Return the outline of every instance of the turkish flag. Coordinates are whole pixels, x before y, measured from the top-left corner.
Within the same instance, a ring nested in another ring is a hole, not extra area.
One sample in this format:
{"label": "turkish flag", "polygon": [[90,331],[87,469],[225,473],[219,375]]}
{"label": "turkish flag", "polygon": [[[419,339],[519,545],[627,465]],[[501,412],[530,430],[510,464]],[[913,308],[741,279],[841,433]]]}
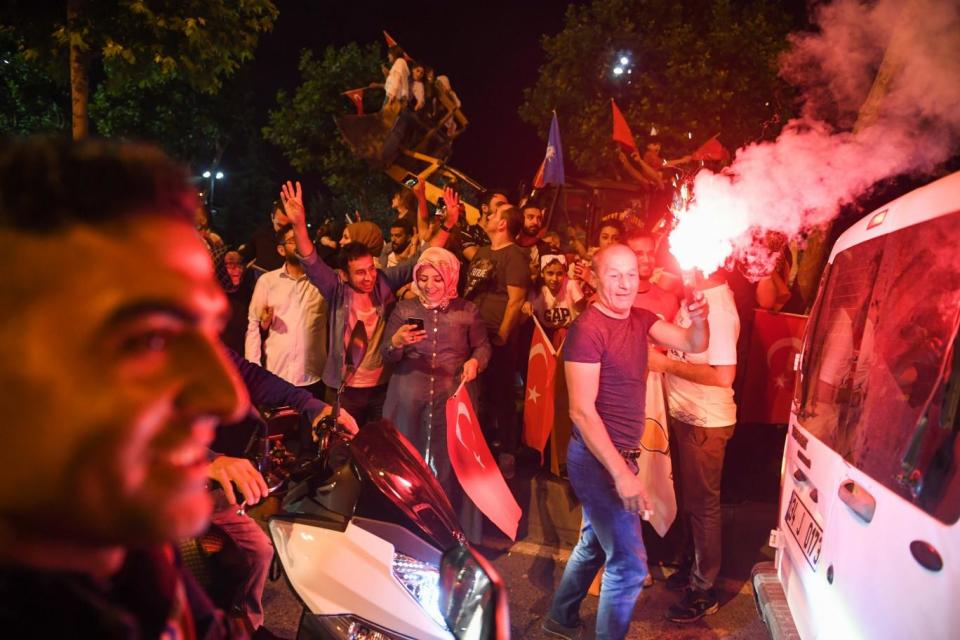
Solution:
{"label": "turkish flag", "polygon": [[718,140],[717,136],[714,136],[691,154],[692,159],[697,161],[710,160],[725,162],[729,160],[730,154],[722,145]]}
{"label": "turkish flag", "polygon": [[629,152],[634,152],[638,150],[635,140],[625,118],[613,99],[611,99],[613,126],[612,140],[619,143]]}
{"label": "turkish flag", "polygon": [[387,47],[392,47],[398,45],[397,41],[393,39],[387,31],[385,30],[382,31]]}
{"label": "turkish flag", "polygon": [[556,351],[540,325],[534,317],[534,329],[529,352],[527,380],[523,416],[523,441],[529,446],[539,451],[542,458],[546,443],[553,428],[554,418],[554,383],[557,364]]}
{"label": "turkish flag", "polygon": [[363,115],[363,94],[365,90],[364,88],[353,89],[342,93],[346,96],[354,103],[357,110],[357,115]]}
{"label": "turkish flag", "polygon": [[448,453],[454,473],[467,495],[484,515],[512,540],[516,539],[521,510],[505,481],[493,457],[481,432],[480,425],[465,387],[462,383],[455,393],[447,400],[446,409]]}
{"label": "turkish flag", "polygon": [[794,362],[801,349],[803,335],[808,316],[783,313],[773,313],[758,308],[755,312],[750,345],[746,366],[746,372],[742,387],[739,421],[745,423],[788,424],[796,377]]}

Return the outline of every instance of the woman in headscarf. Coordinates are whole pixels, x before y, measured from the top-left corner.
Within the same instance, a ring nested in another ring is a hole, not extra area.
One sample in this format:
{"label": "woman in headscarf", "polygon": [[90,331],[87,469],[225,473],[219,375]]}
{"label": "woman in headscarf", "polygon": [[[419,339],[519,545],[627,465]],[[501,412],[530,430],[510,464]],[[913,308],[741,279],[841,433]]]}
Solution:
{"label": "woman in headscarf", "polygon": [[368,247],[374,257],[376,267],[381,269],[384,265],[380,264],[380,258],[384,245],[384,240],[381,229],[375,223],[368,221],[362,221],[349,224],[344,228],[340,242],[341,247],[351,242],[357,242]]}
{"label": "woman in headscarf", "polygon": [[445,406],[447,399],[455,392],[461,381],[468,383],[468,390],[473,398],[472,382],[489,361],[491,349],[484,325],[474,304],[456,296],[460,264],[455,255],[442,248],[427,248],[420,256],[414,268],[412,290],[417,297],[399,302],[389,318],[381,351],[384,360],[393,363],[393,373],[389,382],[383,413],[418,449],[448,495],[469,539],[479,540],[482,520],[476,508],[464,494],[452,470],[447,452]]}

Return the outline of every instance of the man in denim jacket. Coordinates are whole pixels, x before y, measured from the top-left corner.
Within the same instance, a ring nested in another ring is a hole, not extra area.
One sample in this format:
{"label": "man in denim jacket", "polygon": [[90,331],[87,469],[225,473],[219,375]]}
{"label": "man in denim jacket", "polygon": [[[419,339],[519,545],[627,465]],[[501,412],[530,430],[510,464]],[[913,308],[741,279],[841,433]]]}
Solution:
{"label": "man in denim jacket", "polygon": [[[307,276],[328,302],[328,355],[322,377],[331,397],[341,385],[346,374],[345,357],[347,344],[359,325],[363,326],[367,341],[367,350],[363,362],[355,363],[355,371],[348,380],[340,404],[362,425],[381,417],[389,371],[381,360],[379,349],[386,321],[396,300],[395,293],[399,288],[411,281],[415,258],[386,269],[376,269],[370,249],[358,243],[349,243],[341,249],[341,264],[343,275],[332,269],[318,258],[307,229],[300,182],[294,184],[288,181],[282,188],[281,198],[294,229],[298,253]],[[443,196],[447,206],[447,215],[437,234],[430,241],[430,246],[443,246],[457,222],[460,212],[459,196],[447,187]]]}

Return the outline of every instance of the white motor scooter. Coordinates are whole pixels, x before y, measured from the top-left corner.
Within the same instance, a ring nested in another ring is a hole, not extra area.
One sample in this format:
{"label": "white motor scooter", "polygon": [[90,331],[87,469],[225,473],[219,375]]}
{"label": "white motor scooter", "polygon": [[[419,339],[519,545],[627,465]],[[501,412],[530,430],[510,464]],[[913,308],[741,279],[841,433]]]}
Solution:
{"label": "white motor scooter", "polygon": [[[334,439],[338,405],[330,419],[320,427],[320,455],[293,473],[283,503],[283,511],[269,519],[269,530],[286,578],[304,606],[297,637],[364,640],[509,639],[510,629],[505,586],[493,566],[468,544],[447,497],[415,448],[386,419],[365,425],[352,441]],[[346,381],[364,355],[366,334],[353,338],[347,354]]]}

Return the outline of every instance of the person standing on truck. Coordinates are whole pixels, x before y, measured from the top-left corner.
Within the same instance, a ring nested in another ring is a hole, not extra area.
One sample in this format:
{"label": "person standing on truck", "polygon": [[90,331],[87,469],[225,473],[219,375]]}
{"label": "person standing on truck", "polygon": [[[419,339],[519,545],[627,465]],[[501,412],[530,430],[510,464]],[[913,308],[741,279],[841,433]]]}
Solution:
{"label": "person standing on truck", "polygon": [[[708,301],[710,310],[707,320],[710,337],[709,346],[704,353],[690,353],[672,349],[665,356],[651,349],[649,356],[649,369],[665,372],[670,430],[675,434],[677,447],[680,511],[687,524],[685,545],[690,561],[667,581],[668,588],[685,591],[683,598],[669,609],[667,616],[671,621],[682,623],[693,622],[716,612],[719,606],[714,587],[721,564],[721,526],[720,487],[725,448],[734,431],[736,420],[736,408],[733,389],[737,360],[737,342],[740,324],[733,293],[721,273],[717,272],[699,283],[696,288]],[[691,320],[685,308],[681,308],[676,321],[680,327],[690,326]]]}

